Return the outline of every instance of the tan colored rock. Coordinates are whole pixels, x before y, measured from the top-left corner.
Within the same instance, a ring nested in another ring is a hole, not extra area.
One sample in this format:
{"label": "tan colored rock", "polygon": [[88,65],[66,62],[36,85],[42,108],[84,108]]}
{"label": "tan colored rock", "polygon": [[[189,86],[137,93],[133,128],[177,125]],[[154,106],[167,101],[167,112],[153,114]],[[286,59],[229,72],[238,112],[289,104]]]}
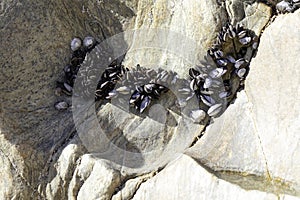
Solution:
{"label": "tan colored rock", "polygon": [[98,159],[89,154],[85,154],[76,165],[74,172],[71,177],[72,177],[71,181],[68,184],[70,185],[61,185],[63,186],[67,186],[68,194],[65,198],[72,199],[101,199],[105,200],[111,198],[114,192],[116,187],[120,185],[121,178],[120,173],[116,170],[111,167],[114,165],[110,165],[110,163],[103,160]]}
{"label": "tan colored rock", "polygon": [[68,185],[70,181],[74,171],[77,164],[76,161],[78,160],[79,156],[83,154],[82,150],[79,145],[74,144],[70,144],[64,148],[59,158],[55,164],[54,166],[56,173],[54,177],[51,181],[51,182],[47,184],[46,189],[46,198],[49,199],[65,199],[67,198],[68,190]]}
{"label": "tan colored rock", "polygon": [[245,11],[245,16],[241,21],[241,22],[244,26],[245,27],[255,32],[255,33],[258,37],[261,33],[261,32],[265,27],[270,20],[271,18],[272,13],[272,9],[268,6],[262,3],[257,3],[257,2],[250,5],[246,6]]}
{"label": "tan colored rock", "polygon": [[246,91],[249,101],[253,104],[252,111],[252,117],[255,123],[255,129],[260,141],[271,177],[279,177],[288,182],[298,195],[300,195],[300,134],[300,100],[299,80],[300,72],[299,64],[300,24],[297,22],[300,17],[300,12],[299,10],[292,14],[281,15],[265,30],[261,40],[259,51],[256,57],[251,64],[251,71],[246,83]]}
{"label": "tan colored rock", "polygon": [[[187,154],[197,159],[205,165],[221,173],[220,176],[227,180],[234,182],[247,189],[257,189],[279,193],[286,193],[292,195],[299,195],[300,178],[299,130],[300,132],[299,103],[299,67],[298,56],[300,52],[299,46],[300,42],[300,27],[297,20],[300,15],[300,11],[295,12],[295,13],[277,17],[275,21],[265,30],[262,36],[257,56],[253,60],[250,67],[250,72],[246,81],[245,91],[239,93],[237,98],[234,104],[229,106],[224,115],[214,121],[214,122],[207,130],[205,134],[198,142]],[[234,172],[238,172],[239,174],[234,179]]]}
{"label": "tan colored rock", "polygon": [[[62,69],[69,59],[70,52],[69,43],[74,36],[81,36],[92,35],[100,39],[114,34],[122,30],[121,20],[126,21],[133,17],[133,12],[123,4],[115,7],[109,3],[98,3],[94,1],[77,2],[71,1],[42,1],[38,2],[7,0],[0,2],[0,38],[1,54],[0,91],[0,130],[1,128],[0,139],[1,158],[5,167],[1,168],[1,173],[6,174],[5,179],[6,187],[0,187],[0,199],[19,199],[43,199],[40,193],[44,194],[46,183],[40,183],[50,179],[47,169],[51,168],[62,149],[62,144],[66,144],[74,130],[72,115],[70,111],[62,112],[55,111],[53,106],[56,101],[66,98],[69,103],[71,98],[65,97],[55,97],[54,92],[56,80],[62,79],[63,74]],[[112,9],[120,8],[118,18],[112,15],[111,10],[107,10],[109,4]]]}
{"label": "tan colored rock", "polygon": [[151,174],[146,174],[133,179],[130,179],[125,182],[124,187],[122,187],[120,191],[115,194],[112,198],[112,200],[116,200],[131,199],[139,188],[142,183],[146,181],[150,178],[154,176],[154,173],[149,173]]}
{"label": "tan colored rock", "polygon": [[235,24],[239,22],[244,25],[244,27],[254,31],[257,36],[259,36],[264,27],[266,26],[270,19],[272,14],[272,10],[270,7],[263,3],[259,3],[254,1],[232,0],[225,0],[226,10],[229,16],[231,24]]}
{"label": "tan colored rock", "polygon": [[227,182],[218,178],[207,171],[203,168],[194,160],[186,155],[183,155],[170,164],[153,178],[142,184],[133,199],[137,200],[166,199],[164,200],[184,199],[197,200],[202,199],[223,200],[228,199],[232,200],[239,199],[254,199],[275,200],[278,198],[274,195],[254,190],[247,191],[242,189],[236,185]]}
{"label": "tan colored rock", "polygon": [[[134,38],[129,38],[129,51],[127,52],[125,65],[131,67],[139,65],[154,68],[163,67],[164,69],[176,71],[181,77],[186,77],[187,74],[186,69],[196,63],[205,55],[207,49],[213,42],[218,30],[221,28],[222,23],[226,21],[225,10],[217,5],[216,1],[206,1],[202,2],[194,0],[190,1],[180,1],[182,0],[168,1],[160,0],[152,2],[143,0],[138,2],[138,10],[136,19],[129,28],[139,29],[134,33]],[[140,29],[146,31],[138,31]]]}

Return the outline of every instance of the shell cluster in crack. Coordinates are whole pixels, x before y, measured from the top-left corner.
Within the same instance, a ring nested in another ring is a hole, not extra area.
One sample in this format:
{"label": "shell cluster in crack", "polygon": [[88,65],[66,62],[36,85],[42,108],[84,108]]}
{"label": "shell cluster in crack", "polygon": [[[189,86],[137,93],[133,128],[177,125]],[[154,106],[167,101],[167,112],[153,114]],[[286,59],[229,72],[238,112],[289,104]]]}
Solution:
{"label": "shell cluster in crack", "polygon": [[201,109],[205,110],[210,117],[218,117],[227,107],[234,98],[237,92],[238,91],[243,88],[244,81],[249,71],[249,63],[257,48],[258,44],[258,39],[253,32],[245,29],[238,24],[235,27],[228,23],[219,33],[216,42],[211,49],[208,50],[207,55],[204,60],[200,65],[190,69],[189,71],[190,81],[190,89],[192,89],[199,100]]}
{"label": "shell cluster in crack", "polygon": [[[73,38],[70,44],[70,47],[72,51],[71,60],[70,58],[70,63],[65,66],[63,70],[64,72],[65,78],[64,76],[64,81],[57,81],[56,91],[55,92],[57,96],[59,96],[63,93],[69,96],[73,95],[72,94],[74,83],[80,66],[84,60],[87,53],[91,51],[98,43],[95,39],[89,36],[82,41],[82,39],[78,37]],[[70,105],[66,102],[62,101],[55,103],[55,108],[58,110],[62,110],[67,109]]]}
{"label": "shell cluster in crack", "polygon": [[124,65],[119,64],[115,61],[109,65],[105,70],[101,77],[100,81],[98,82],[97,87],[95,93],[95,100],[106,99],[111,99],[117,96],[117,92],[114,91],[115,85],[126,72],[128,69],[123,66]]}
{"label": "shell cluster in crack", "polygon": [[[196,66],[187,70],[189,76],[185,79],[180,79],[177,73],[172,71],[167,71],[160,68],[156,69],[146,69],[138,65],[129,69],[116,60],[112,61],[105,69],[102,74],[97,77],[97,72],[92,75],[98,82],[95,90],[93,87],[87,87],[86,94],[90,94],[95,95],[95,100],[116,100],[122,104],[126,104],[137,111],[137,113],[143,113],[150,107],[152,102],[158,99],[165,93],[169,91],[176,91],[176,100],[175,105],[183,109],[189,108],[187,114],[193,119],[195,123],[199,123],[207,117],[219,117],[234,99],[237,92],[243,88],[245,79],[249,71],[249,62],[254,55],[258,46],[258,37],[251,31],[238,24],[234,26],[230,24],[226,24],[219,33],[216,41],[208,51],[203,60]],[[74,38],[71,43],[72,56],[70,63],[64,68],[65,78],[65,82],[57,82],[57,93],[63,92],[68,95],[72,94],[73,87],[78,71],[88,52],[92,51],[98,43],[93,37],[86,37],[83,41],[79,38]],[[61,110],[66,108],[69,104],[60,102],[55,104],[56,109]],[[92,82],[88,74],[80,83],[84,86],[88,85]],[[94,69],[87,69],[87,74]],[[191,106],[186,106],[192,103],[196,105]]]}

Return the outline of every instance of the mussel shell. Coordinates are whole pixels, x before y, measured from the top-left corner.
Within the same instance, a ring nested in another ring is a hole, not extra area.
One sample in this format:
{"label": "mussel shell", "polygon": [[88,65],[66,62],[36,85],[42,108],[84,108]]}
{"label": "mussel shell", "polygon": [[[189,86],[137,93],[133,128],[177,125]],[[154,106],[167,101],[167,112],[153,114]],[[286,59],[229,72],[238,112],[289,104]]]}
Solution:
{"label": "mussel shell", "polygon": [[246,37],[239,39],[239,42],[244,45],[246,45],[250,43],[252,39],[251,37]]}
{"label": "mussel shell", "polygon": [[88,36],[84,38],[83,42],[83,46],[89,50],[91,50],[91,48],[93,48],[96,44],[96,40],[92,37]]}
{"label": "mussel shell", "polygon": [[243,78],[247,71],[245,68],[242,68],[237,71],[237,75],[241,78]]}
{"label": "mussel shell", "polygon": [[129,102],[131,104],[133,104],[140,100],[141,95],[138,91],[134,91],[134,92],[131,96]]}
{"label": "mussel shell", "polygon": [[80,49],[82,45],[82,40],[80,38],[74,37],[76,38],[73,38],[70,44],[71,49],[72,51],[76,51]]}
{"label": "mussel shell", "polygon": [[54,105],[55,109],[58,110],[66,110],[69,106],[69,104],[67,102],[63,101],[58,101],[60,102],[56,102]]}
{"label": "mussel shell", "polygon": [[130,93],[130,88],[126,86],[122,86],[116,89],[117,92],[125,95]]}
{"label": "mussel shell", "polygon": [[73,89],[69,84],[65,82],[63,85],[64,85],[64,89],[68,92],[71,93]]}
{"label": "mussel shell", "polygon": [[215,117],[216,116],[221,112],[222,108],[222,104],[216,104],[212,106],[208,109],[207,114],[212,117]]}
{"label": "mussel shell", "polygon": [[148,107],[151,102],[151,98],[149,96],[145,96],[142,100],[140,106],[140,113],[141,113]]}
{"label": "mussel shell", "polygon": [[211,97],[207,95],[200,95],[200,98],[203,103],[208,106],[213,106],[211,105],[215,104],[215,100]]}

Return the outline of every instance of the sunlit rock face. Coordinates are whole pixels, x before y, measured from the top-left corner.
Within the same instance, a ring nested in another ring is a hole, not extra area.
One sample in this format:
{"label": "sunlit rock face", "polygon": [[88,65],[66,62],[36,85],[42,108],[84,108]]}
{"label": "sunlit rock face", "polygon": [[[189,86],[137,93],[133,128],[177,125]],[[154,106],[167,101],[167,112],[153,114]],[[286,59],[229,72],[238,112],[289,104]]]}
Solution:
{"label": "sunlit rock face", "polygon": [[[1,100],[0,147],[0,193],[1,199],[156,199],[240,199],[244,198],[261,199],[294,199],[290,195],[299,196],[299,128],[299,71],[297,67],[299,51],[299,11],[277,17],[263,32],[256,57],[251,63],[248,77],[245,83],[245,90],[239,93],[234,103],[206,129],[203,136],[194,144],[194,140],[204,130],[204,126],[185,119],[177,113],[167,114],[159,104],[153,106],[149,116],[141,117],[125,111],[114,104],[106,104],[93,109],[78,120],[72,107],[64,111],[56,111],[53,105],[61,99],[73,105],[72,97],[55,96],[56,81],[63,79],[63,69],[70,59],[70,41],[75,37],[93,36],[100,42],[119,33],[133,29],[163,29],[166,37],[159,49],[144,49],[154,39],[133,30],[122,38],[122,44],[129,45],[123,64],[130,69],[138,64],[148,68],[173,70],[183,79],[188,77],[188,69],[203,58],[208,48],[214,43],[217,34],[227,21],[234,23],[241,21],[244,26],[252,30],[259,36],[271,17],[271,8],[262,3],[238,1],[146,1],[59,1],[21,2],[12,0],[1,2],[0,10],[1,62],[0,96]],[[174,32],[193,42],[189,46],[174,40]],[[98,127],[106,131],[104,135],[109,142],[99,137]],[[90,122],[88,128],[80,126],[83,118]],[[161,113],[160,118],[151,118],[152,115],[157,117],[157,113]],[[106,148],[110,149],[109,153],[102,153]]]}

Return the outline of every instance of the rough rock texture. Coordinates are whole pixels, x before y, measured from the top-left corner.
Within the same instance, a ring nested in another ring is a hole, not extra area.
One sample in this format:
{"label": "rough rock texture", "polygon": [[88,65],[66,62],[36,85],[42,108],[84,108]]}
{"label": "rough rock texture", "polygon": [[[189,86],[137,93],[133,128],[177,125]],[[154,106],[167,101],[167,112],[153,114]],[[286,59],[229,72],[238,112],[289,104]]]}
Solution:
{"label": "rough rock texture", "polygon": [[[107,37],[121,31],[123,26],[120,21],[124,21],[134,15],[131,9],[118,2],[119,13],[118,18],[111,14],[111,9],[116,9],[112,2],[98,4],[92,1],[87,1],[83,3],[79,1],[41,1],[37,2],[27,1],[1,1],[0,6],[1,63],[0,95],[1,101],[1,146],[1,160],[5,167],[1,168],[1,174],[6,174],[7,179],[0,184],[6,187],[0,187],[0,193],[5,198],[25,199],[39,197],[37,190],[38,183],[44,181],[44,173],[54,159],[50,157],[61,149],[74,132],[74,126],[72,120],[72,115],[70,111],[60,112],[54,110],[53,105],[58,98],[54,96],[55,81],[62,76],[62,69],[69,59],[69,43],[72,37],[79,36],[93,35],[100,39]],[[92,16],[98,14],[98,19]]]}
{"label": "rough rock texture", "polygon": [[[129,27],[135,29],[145,29],[149,32],[147,29],[159,29],[166,30],[165,40],[160,40],[154,48],[149,49],[155,40],[150,31],[150,36],[141,32],[137,32],[130,46],[125,63],[128,66],[134,66],[139,63],[153,68],[162,67],[168,70],[175,70],[181,76],[186,75],[188,66],[195,64],[197,59],[201,58],[205,55],[207,48],[211,45],[218,31],[227,20],[225,9],[219,6],[216,1],[203,1],[201,2],[196,0],[186,1],[177,0],[173,1],[166,1],[164,0],[152,1],[143,0],[138,2],[138,11],[135,20]],[[179,35],[173,35],[174,32]]]}
{"label": "rough rock texture", "polygon": [[195,160],[183,154],[182,156],[169,165],[162,171],[153,178],[142,185],[135,195],[133,199],[139,200],[158,199],[189,199],[193,200],[200,199],[250,199],[256,200],[257,199],[270,200],[277,199],[276,195],[253,190],[254,191],[246,191],[235,185],[219,179],[215,176],[204,169]]}
{"label": "rough rock texture", "polygon": [[[246,84],[246,92],[240,94],[236,101],[225,114],[230,116],[227,123],[232,124],[232,118],[238,123],[230,132],[218,131],[216,135],[212,130],[217,128],[218,119],[193,148],[187,154],[198,162],[185,155],[163,170],[165,165],[190,145],[204,127],[186,121],[177,126],[159,124],[148,118],[143,119],[125,112],[110,104],[103,105],[98,111],[98,119],[110,137],[123,133],[123,137],[111,138],[112,151],[121,146],[116,157],[106,157],[98,152],[101,147],[98,135],[83,129],[88,137],[82,137],[74,125],[71,109],[64,112],[54,110],[53,105],[57,100],[64,99],[71,103],[71,98],[54,96],[55,81],[62,78],[62,68],[68,62],[70,51],[68,47],[71,37],[91,35],[102,40],[122,31],[134,28],[163,30],[166,40],[157,40],[152,33],[149,38],[138,31],[133,31],[135,38],[125,34],[124,41],[128,42],[130,48],[124,63],[129,68],[139,63],[150,68],[163,67],[168,70],[174,70],[182,77],[186,77],[188,66],[195,64],[213,42],[219,29],[230,19],[233,23],[242,20],[244,24],[259,34],[270,18],[270,8],[261,3],[234,1],[225,1],[227,10],[215,1],[178,0],[138,1],[74,1],[66,0],[33,2],[29,1],[5,0],[0,3],[0,37],[1,55],[0,96],[1,100],[0,113],[0,199],[108,199],[151,198],[180,199],[187,197],[195,198],[201,193],[204,199],[240,199],[244,197],[271,199],[295,199],[282,193],[299,194],[299,155],[295,149],[299,149],[299,140],[296,133],[299,128],[295,119],[299,116],[297,108],[297,87],[299,72],[292,71],[297,64],[299,29],[293,21],[299,16],[299,12],[279,17],[265,32],[259,51]],[[165,137],[159,137],[146,141],[148,130],[156,128],[156,133],[163,132]],[[138,49],[150,45],[153,40],[160,49]],[[278,72],[293,76],[292,78],[279,79]],[[285,64],[284,68],[279,65],[268,63],[272,57],[278,63]],[[170,149],[164,148],[168,143],[177,144],[178,140],[180,144]],[[279,85],[288,84],[283,91],[279,91]],[[166,190],[152,186],[155,181]],[[263,115],[266,107],[273,115]],[[258,189],[263,191],[247,191],[238,186],[248,189]],[[240,117],[228,114],[238,111]],[[181,116],[171,113],[179,122]],[[294,35],[291,39],[286,39],[285,34]],[[158,106],[153,112],[163,110]],[[156,170],[162,170],[155,178]],[[175,193],[173,189],[179,189],[181,193]],[[280,33],[290,27],[294,29]],[[295,108],[291,115],[290,106]],[[256,118],[248,117],[251,112]],[[278,105],[277,109],[268,105]],[[203,164],[208,168],[208,172],[203,168]],[[148,153],[157,150],[153,155]],[[286,57],[287,52],[294,48]],[[273,113],[283,113],[280,116]],[[270,74],[270,67],[274,74]],[[271,83],[276,85],[269,87]],[[269,194],[265,191],[277,194]]]}
{"label": "rough rock texture", "polygon": [[[196,158],[202,163],[211,168],[221,173],[220,176],[230,181],[237,183],[248,189],[255,188],[278,193],[284,192],[299,196],[300,175],[299,134],[300,128],[299,124],[300,120],[299,115],[299,66],[298,60],[300,39],[300,27],[298,21],[300,15],[299,11],[296,13],[277,17],[275,21],[266,29],[262,35],[258,53],[251,63],[249,76],[246,81],[246,86],[245,91],[241,92],[233,105],[230,106],[223,116],[215,120],[214,124],[209,127],[201,140],[192,148],[188,154]],[[229,173],[234,171],[239,172],[235,178]]]}

